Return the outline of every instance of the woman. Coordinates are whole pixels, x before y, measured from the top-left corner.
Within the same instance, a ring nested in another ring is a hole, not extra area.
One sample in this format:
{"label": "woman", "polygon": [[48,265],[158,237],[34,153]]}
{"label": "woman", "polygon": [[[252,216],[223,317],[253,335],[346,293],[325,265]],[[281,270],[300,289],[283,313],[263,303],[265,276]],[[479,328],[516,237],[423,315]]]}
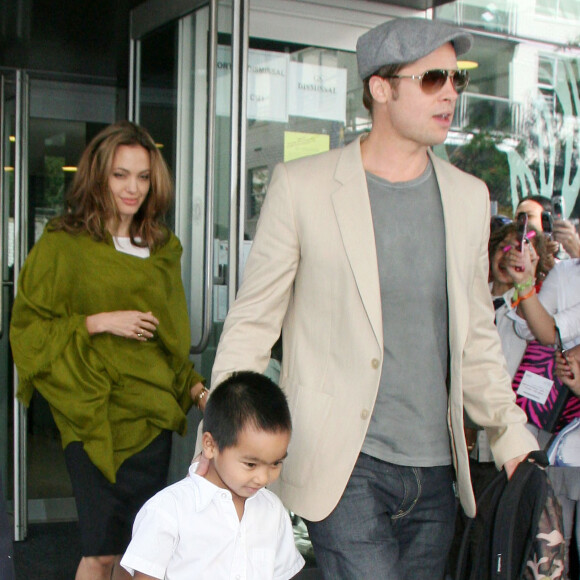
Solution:
{"label": "woman", "polygon": [[173,199],[169,170],[147,131],[127,121],[108,127],[93,139],[83,154],[68,197],[66,214],[51,221],[28,257],[21,272],[12,317],[10,339],[20,381],[18,397],[27,406],[35,388],[48,401],[61,436],[78,511],[83,555],[75,579],[126,578],[126,572],[117,564],[130,539],[134,516],[145,500],[166,485],[172,431],[185,432],[187,411],[193,402],[203,407],[206,391],[189,358],[190,332],[180,268],[181,243],[161,222]]}
{"label": "woman", "polygon": [[[547,245],[549,251],[554,257],[560,253],[564,253],[564,257],[578,258],[580,257],[580,237],[574,223],[566,219],[554,219],[553,230],[550,240]],[[520,213],[525,213],[528,217],[529,225],[541,233],[543,229],[542,214],[545,212],[552,213],[552,199],[548,197],[537,195],[532,195],[527,197],[522,198],[517,207],[515,212],[516,218]]]}
{"label": "woman", "polygon": [[[507,269],[507,260],[510,249],[519,247],[518,228],[517,223],[513,222],[491,232],[489,246],[490,274],[490,289],[495,308],[495,320],[502,344],[503,353],[506,359],[509,374],[513,379],[528,342],[515,333],[513,321],[507,317],[515,291],[513,279]],[[532,243],[535,251],[533,255],[536,277],[536,288],[539,281],[543,281],[553,265],[548,259],[550,255],[547,249],[545,238],[534,230],[530,230],[527,235],[528,240]]]}

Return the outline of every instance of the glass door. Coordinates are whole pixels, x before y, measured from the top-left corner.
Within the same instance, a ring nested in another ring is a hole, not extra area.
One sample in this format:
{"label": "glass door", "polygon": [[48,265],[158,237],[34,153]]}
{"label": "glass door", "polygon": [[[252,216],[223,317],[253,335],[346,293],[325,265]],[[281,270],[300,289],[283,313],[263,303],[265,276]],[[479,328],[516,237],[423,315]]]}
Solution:
{"label": "glass door", "polygon": [[372,27],[403,13],[402,8],[381,4],[368,5],[363,12],[358,3],[338,0],[325,7],[311,3],[289,3],[282,0],[252,0],[250,7],[248,52],[246,126],[243,206],[240,217],[247,252],[253,238],[268,183],[275,165],[301,157],[315,154],[346,145],[370,128],[370,118],[362,103],[362,83],[358,76],[355,48],[357,38]]}
{"label": "glass door", "polygon": [[[183,274],[188,300],[194,360],[204,376],[209,377],[225,316],[239,286],[246,256],[250,250],[262,202],[275,163],[345,145],[369,126],[368,116],[362,105],[362,86],[357,74],[354,51],[358,35],[403,10],[382,4],[369,4],[364,11],[348,0],[321,2],[289,2],[285,0],[173,0],[169,5],[159,0],[149,0],[132,12],[131,25],[132,51],[131,98],[133,118],[163,142],[163,151],[176,180],[176,200],[173,225],[184,246]],[[187,439],[175,437],[171,476],[174,480],[183,477],[192,455],[199,413],[191,410]],[[304,554],[312,556],[303,523],[294,517],[296,538]],[[281,351],[278,344],[273,353],[268,375],[276,380]]]}
{"label": "glass door", "polygon": [[[173,225],[184,246],[183,275],[188,299],[194,359],[204,376],[209,377],[225,315],[234,298],[251,244],[266,187],[275,163],[297,156],[339,146],[356,136],[369,122],[360,104],[360,88],[353,51],[357,36],[366,30],[373,17],[358,14],[346,1],[343,9],[283,1],[173,1],[169,6],[158,0],[150,0],[133,11],[131,21],[133,67],[130,91],[134,119],[162,140],[165,157],[173,169],[176,183],[176,201]],[[175,438],[171,478],[182,478],[192,454],[199,414],[192,409],[187,439]],[[303,523],[295,519],[297,536],[308,552]],[[277,360],[281,354],[278,347],[273,353],[269,374],[276,380]],[[303,84],[321,86],[301,96],[294,88]],[[375,23],[385,18],[381,7]],[[316,93],[327,97],[315,100]]]}
{"label": "glass door", "polygon": [[[117,100],[115,87],[89,83],[85,77],[79,83],[61,79],[38,78],[21,70],[2,76],[2,130],[1,134],[2,176],[0,233],[3,281],[0,345],[0,375],[12,388],[5,390],[10,396],[7,403],[0,402],[0,425],[12,424],[12,433],[0,442],[12,441],[13,463],[13,510],[16,541],[26,539],[28,522],[76,520],[76,510],[58,431],[47,402],[35,391],[28,409],[14,400],[18,378],[11,362],[8,338],[9,313],[17,286],[18,275],[29,251],[41,235],[48,220],[63,212],[65,194],[82,153],[89,141],[104,127],[115,120]],[[4,469],[6,452],[3,446],[0,450],[0,467]],[[5,406],[9,414],[5,420]]]}
{"label": "glass door", "polygon": [[6,501],[12,501],[13,497],[12,477],[13,473],[11,458],[13,441],[12,431],[14,406],[13,401],[12,374],[8,331],[13,293],[14,259],[14,202],[16,187],[16,148],[17,74],[13,71],[0,71],[0,270],[2,274],[2,288],[0,300],[0,382],[2,386],[0,400],[0,485]]}
{"label": "glass door", "polygon": [[[175,179],[176,196],[171,225],[183,244],[182,270],[191,326],[191,355],[200,373],[209,378],[221,329],[227,309],[232,277],[236,271],[230,258],[232,252],[231,203],[230,190],[232,150],[231,79],[221,83],[217,64],[218,44],[231,53],[231,6],[224,7],[216,1],[179,0],[168,5],[162,0],[150,0],[131,12],[131,55],[130,109],[132,119],[149,130],[159,145]],[[175,436],[170,471],[170,481],[182,478],[191,460],[195,444],[196,432],[201,416],[197,409],[191,409],[188,419],[188,432],[186,437]]]}
{"label": "glass door", "polygon": [[[356,73],[355,38],[399,9],[379,4],[371,11],[362,12],[345,0],[325,6],[318,3],[265,0],[148,0],[131,12],[131,59],[130,102],[131,118],[147,128],[158,141],[175,177],[176,199],[172,225],[184,248],[182,266],[191,324],[192,356],[202,375],[209,377],[225,316],[241,280],[245,259],[250,249],[262,201],[272,169],[277,162],[339,146],[355,138],[368,124],[368,117],[361,104],[361,85]],[[170,478],[179,479],[190,462],[200,415],[194,408],[190,414],[187,438],[175,437]],[[278,349],[274,351],[270,375],[276,379]],[[310,93],[297,89],[301,85],[314,86]]]}

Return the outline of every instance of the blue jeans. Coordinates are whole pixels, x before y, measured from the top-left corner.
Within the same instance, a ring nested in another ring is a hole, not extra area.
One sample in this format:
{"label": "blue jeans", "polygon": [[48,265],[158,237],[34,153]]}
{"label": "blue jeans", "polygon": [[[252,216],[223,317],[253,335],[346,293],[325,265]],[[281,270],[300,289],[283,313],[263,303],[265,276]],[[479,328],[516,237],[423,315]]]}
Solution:
{"label": "blue jeans", "polygon": [[420,468],[395,465],[361,453],[338,506],[321,522],[306,521],[318,566],[327,580],[441,580],[444,576],[446,561],[453,536],[457,503],[453,488],[453,467],[449,466]]}

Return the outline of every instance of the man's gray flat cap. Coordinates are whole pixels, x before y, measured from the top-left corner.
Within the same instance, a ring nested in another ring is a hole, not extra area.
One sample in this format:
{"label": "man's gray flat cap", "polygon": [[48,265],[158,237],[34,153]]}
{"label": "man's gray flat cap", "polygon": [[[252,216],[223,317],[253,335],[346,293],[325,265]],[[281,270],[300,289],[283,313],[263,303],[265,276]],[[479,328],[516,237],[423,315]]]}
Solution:
{"label": "man's gray flat cap", "polygon": [[356,48],[359,76],[364,80],[385,65],[394,64],[411,63],[427,55],[448,42],[452,42],[457,56],[465,53],[471,48],[473,41],[472,35],[457,27],[438,21],[415,18],[401,18],[388,21],[370,30],[359,37]]}

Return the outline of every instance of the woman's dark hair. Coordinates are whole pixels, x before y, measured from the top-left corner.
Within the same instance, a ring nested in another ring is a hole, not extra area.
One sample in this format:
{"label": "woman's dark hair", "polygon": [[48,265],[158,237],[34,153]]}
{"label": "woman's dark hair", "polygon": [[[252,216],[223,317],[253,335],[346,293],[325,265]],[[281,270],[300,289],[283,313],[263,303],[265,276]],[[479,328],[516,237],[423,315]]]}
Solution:
{"label": "woman's dark hair", "polygon": [[[373,110],[373,102],[374,100],[371,93],[369,83],[372,76],[378,76],[382,78],[387,78],[398,73],[406,64],[391,64],[389,65],[385,65],[377,71],[363,80],[363,104],[368,111],[372,114]],[[393,89],[396,89],[399,83],[399,79],[392,79],[388,79]]]}
{"label": "woman's dark hair", "polygon": [[209,432],[220,450],[235,446],[240,432],[249,427],[268,432],[275,433],[291,431],[292,427],[290,412],[286,398],[282,390],[268,378],[261,374],[249,371],[235,373],[219,385],[213,390],[204,410],[204,432]]}
{"label": "woman's dark hair", "polygon": [[518,230],[517,225],[514,221],[503,226],[496,228],[492,231],[490,235],[488,247],[489,258],[491,262],[491,260],[505,238],[511,235],[516,234]]}
{"label": "woman's dark hair", "polygon": [[67,194],[65,214],[51,221],[50,230],[61,230],[75,234],[86,232],[96,241],[103,241],[107,235],[107,226],[111,221],[118,224],[119,216],[116,204],[108,184],[114,156],[119,146],[140,146],[148,151],[150,160],[150,189],[146,198],[131,222],[130,231],[131,242],[136,245],[153,249],[162,245],[167,241],[169,233],[163,222],[164,217],[170,207],[173,197],[173,184],[169,170],[153,139],[145,129],[128,121],[122,121],[107,127],[92,139],[81,156],[75,176]]}
{"label": "woman's dark hair", "polygon": [[500,214],[496,214],[498,215],[491,216],[490,225],[490,230],[491,234],[498,229],[510,224],[513,222],[512,218]]}
{"label": "woman's dark hair", "polygon": [[[530,228],[530,231],[534,231],[535,235],[530,240],[534,247],[539,259],[536,269],[536,275],[537,281],[542,281],[546,276],[553,265],[553,260],[550,260],[550,255],[548,251],[547,242],[545,237],[541,232],[537,232],[534,228]],[[499,249],[502,243],[508,236],[517,235],[518,229],[516,222],[512,222],[491,231],[489,240],[488,251],[490,263],[497,250]]]}

